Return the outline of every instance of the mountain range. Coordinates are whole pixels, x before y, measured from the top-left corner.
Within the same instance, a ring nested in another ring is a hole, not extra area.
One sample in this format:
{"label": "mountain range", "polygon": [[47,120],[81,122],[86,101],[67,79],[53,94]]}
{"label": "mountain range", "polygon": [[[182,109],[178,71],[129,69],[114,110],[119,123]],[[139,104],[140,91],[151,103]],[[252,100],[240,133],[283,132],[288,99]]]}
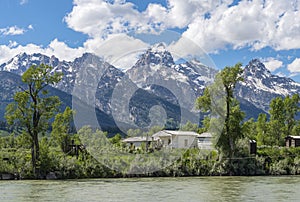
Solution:
{"label": "mountain range", "polygon": [[[206,86],[213,82],[218,70],[207,66],[195,59],[177,64],[170,52],[165,48],[164,44],[156,44],[143,53],[132,68],[126,71],[121,70],[106,62],[102,58],[87,52],[73,61],[61,61],[54,56],[50,57],[40,54],[31,54],[21,53],[0,66],[0,118],[2,120],[6,104],[13,101],[13,94],[18,90],[18,86],[22,85],[20,77],[30,65],[38,65],[42,63],[52,66],[54,71],[62,72],[64,76],[61,82],[49,88],[52,94],[58,94],[65,106],[72,106],[72,98],[83,107],[83,111],[96,110],[97,119],[108,128],[115,127],[121,123],[129,127],[133,124],[143,127],[148,127],[151,121],[150,112],[159,117],[171,118],[177,122],[190,120],[197,121],[198,113],[194,109],[195,98],[201,95]],[[256,118],[259,113],[268,111],[270,102],[274,97],[290,95],[300,92],[300,84],[289,78],[274,75],[257,59],[253,59],[244,68],[243,76],[245,80],[236,86],[235,93],[241,104],[241,109],[245,111],[248,117]],[[153,106],[160,106],[155,111]],[[166,113],[160,112],[162,107]]]}

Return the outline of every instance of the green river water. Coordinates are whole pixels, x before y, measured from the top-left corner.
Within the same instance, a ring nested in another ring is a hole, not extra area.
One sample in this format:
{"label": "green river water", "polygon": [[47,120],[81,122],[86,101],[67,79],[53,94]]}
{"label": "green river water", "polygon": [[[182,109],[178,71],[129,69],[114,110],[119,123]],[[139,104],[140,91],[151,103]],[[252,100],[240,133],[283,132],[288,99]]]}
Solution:
{"label": "green river water", "polygon": [[28,202],[43,201],[83,201],[87,202],[94,201],[137,201],[141,202],[156,201],[183,201],[187,202],[194,201],[300,201],[300,176],[293,176],[267,177],[198,177],[176,178],[140,178],[118,179],[99,179],[42,181],[0,181],[0,201],[3,202],[9,201],[20,202],[24,201]]}

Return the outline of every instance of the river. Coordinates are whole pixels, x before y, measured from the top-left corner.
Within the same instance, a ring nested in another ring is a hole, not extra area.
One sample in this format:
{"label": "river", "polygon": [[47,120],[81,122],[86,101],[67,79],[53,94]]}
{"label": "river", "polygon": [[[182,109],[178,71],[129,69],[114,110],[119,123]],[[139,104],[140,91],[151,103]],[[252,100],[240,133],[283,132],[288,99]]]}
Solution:
{"label": "river", "polygon": [[156,201],[242,201],[300,201],[300,176],[291,176],[269,177],[198,177],[176,178],[140,178],[118,179],[96,179],[53,181],[0,181],[0,202],[10,201],[17,202],[27,201],[25,202],[46,201],[83,201],[87,202],[96,201],[137,201],[141,202]]}

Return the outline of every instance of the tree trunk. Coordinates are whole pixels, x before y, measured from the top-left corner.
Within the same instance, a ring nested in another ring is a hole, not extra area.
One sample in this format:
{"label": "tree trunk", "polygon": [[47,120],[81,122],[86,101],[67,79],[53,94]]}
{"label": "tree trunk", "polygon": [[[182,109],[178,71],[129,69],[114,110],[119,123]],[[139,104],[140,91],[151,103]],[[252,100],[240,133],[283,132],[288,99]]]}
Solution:
{"label": "tree trunk", "polygon": [[37,165],[39,161],[39,147],[38,134],[34,134],[34,139],[33,137],[34,145],[34,165],[33,163],[34,167],[34,172],[35,178],[38,178],[40,173],[39,172],[39,166]]}
{"label": "tree trunk", "polygon": [[[32,163],[32,171],[34,176],[36,177],[36,158],[35,149],[35,145],[32,139],[31,150],[31,155],[32,159],[31,157]],[[33,140],[33,137],[32,138]]]}

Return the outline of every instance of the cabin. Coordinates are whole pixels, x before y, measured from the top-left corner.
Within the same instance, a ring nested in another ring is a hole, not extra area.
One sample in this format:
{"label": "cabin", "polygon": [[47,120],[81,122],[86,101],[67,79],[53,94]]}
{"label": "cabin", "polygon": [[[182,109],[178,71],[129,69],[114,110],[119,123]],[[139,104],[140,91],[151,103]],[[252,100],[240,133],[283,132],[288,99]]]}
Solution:
{"label": "cabin", "polygon": [[138,137],[129,137],[123,140],[123,142],[127,144],[127,146],[137,148],[142,147],[140,146],[144,143],[146,145],[148,144],[149,146],[152,141],[150,137],[140,136],[136,136]]}
{"label": "cabin", "polygon": [[300,136],[287,136],[285,139],[286,143],[286,147],[299,147],[300,145]]}
{"label": "cabin", "polygon": [[213,145],[212,141],[213,137],[211,133],[207,132],[203,133],[197,136],[198,140],[198,148],[201,149],[207,150],[211,150],[213,149]]}
{"label": "cabin", "polygon": [[176,131],[168,130],[164,130],[158,132],[151,136],[156,145],[156,147],[163,148],[182,148],[186,149],[191,148],[196,148],[197,146],[197,138],[199,134],[195,132],[189,131]]}

